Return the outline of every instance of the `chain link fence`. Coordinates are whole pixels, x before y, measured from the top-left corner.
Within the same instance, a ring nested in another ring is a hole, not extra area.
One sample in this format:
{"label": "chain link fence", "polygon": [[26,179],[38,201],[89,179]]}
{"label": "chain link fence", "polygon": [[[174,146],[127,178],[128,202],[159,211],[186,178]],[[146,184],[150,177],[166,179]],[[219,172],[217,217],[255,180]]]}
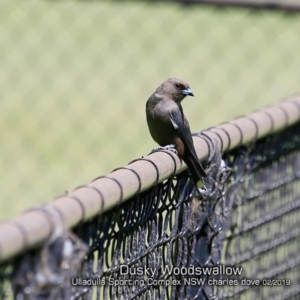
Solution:
{"label": "chain link fence", "polygon": [[0,76],[1,96],[0,107],[2,118],[0,118],[1,138],[0,157],[1,219],[7,218],[31,205],[47,201],[60,194],[143,155],[156,146],[149,135],[145,119],[145,102],[157,86],[168,77],[179,77],[188,81],[196,98],[184,100],[183,106],[193,131],[197,131],[269,104],[299,91],[300,74],[298,50],[300,46],[300,14],[284,12],[191,5],[187,6],[177,3],[110,1],[83,1],[1,0],[0,5],[0,51],[1,63]]}

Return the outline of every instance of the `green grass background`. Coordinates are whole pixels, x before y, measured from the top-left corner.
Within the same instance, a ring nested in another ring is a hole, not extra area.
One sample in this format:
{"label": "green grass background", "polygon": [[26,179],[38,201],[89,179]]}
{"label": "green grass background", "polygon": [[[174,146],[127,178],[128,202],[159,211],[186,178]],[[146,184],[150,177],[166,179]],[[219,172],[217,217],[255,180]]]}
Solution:
{"label": "green grass background", "polygon": [[288,14],[281,12],[267,12],[244,9],[217,9],[212,7],[196,6],[185,7],[177,4],[148,4],[144,2],[68,1],[0,0],[0,112],[0,191],[0,219],[6,219],[31,206],[49,201],[56,196],[74,188],[148,153],[155,145],[148,132],[145,120],[145,103],[148,97],[163,80],[169,77],[181,77],[189,82],[196,97],[184,100],[183,106],[193,131],[198,131],[272,103],[300,91],[300,23],[299,14]]}

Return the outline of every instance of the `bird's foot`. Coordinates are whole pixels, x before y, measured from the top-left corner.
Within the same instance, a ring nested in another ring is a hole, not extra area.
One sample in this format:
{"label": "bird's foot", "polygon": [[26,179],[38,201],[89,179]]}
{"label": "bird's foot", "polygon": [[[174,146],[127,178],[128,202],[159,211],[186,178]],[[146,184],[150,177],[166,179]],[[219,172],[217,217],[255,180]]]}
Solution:
{"label": "bird's foot", "polygon": [[167,150],[171,151],[177,155],[178,155],[178,153],[175,147],[175,145],[171,144],[170,145],[162,146],[158,146],[158,147],[153,149],[150,153],[150,154],[163,150]]}

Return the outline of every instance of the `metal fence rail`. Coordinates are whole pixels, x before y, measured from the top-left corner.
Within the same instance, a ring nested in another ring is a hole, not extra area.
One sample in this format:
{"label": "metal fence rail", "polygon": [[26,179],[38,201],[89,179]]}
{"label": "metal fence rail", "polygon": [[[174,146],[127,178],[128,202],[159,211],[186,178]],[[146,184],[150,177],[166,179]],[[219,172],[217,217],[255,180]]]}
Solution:
{"label": "metal fence rail", "polygon": [[[181,172],[187,168],[174,153],[167,151],[155,153],[134,161],[125,167],[117,169],[108,175],[97,178],[89,184],[81,186],[69,193],[60,197],[51,203],[46,205],[39,209],[32,209],[13,219],[0,224],[0,261],[8,260],[15,255],[40,244],[47,240],[55,230],[58,217],[66,227],[70,228],[108,210],[125,201],[137,193],[144,191],[157,183],[165,180],[173,174]],[[198,157],[203,161],[210,155],[210,151],[213,147],[209,141],[217,139],[220,149],[223,153],[261,138],[285,128],[300,120],[300,96],[296,95],[280,103],[238,118],[230,122],[205,130],[194,136],[194,142]]]}
{"label": "metal fence rail", "polygon": [[[173,2],[179,2],[184,4],[213,5],[224,7],[228,6],[233,7],[249,8],[256,9],[278,10],[282,10],[291,12],[295,12],[300,11],[300,4],[296,1],[288,1],[276,0],[278,1],[270,0],[233,0],[179,0],[171,0]],[[169,0],[165,0],[166,2],[171,1]]]}

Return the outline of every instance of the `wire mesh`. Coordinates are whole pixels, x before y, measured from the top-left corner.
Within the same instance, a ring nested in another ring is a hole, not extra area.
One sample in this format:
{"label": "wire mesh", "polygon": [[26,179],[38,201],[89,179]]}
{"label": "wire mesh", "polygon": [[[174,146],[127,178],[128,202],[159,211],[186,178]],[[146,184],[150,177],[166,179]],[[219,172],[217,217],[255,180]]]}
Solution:
{"label": "wire mesh", "polygon": [[[300,292],[298,283],[300,279],[299,239],[300,181],[300,122],[284,130],[226,153],[222,161],[220,151],[213,151],[207,162],[206,167],[209,177],[206,181],[206,190],[198,190],[190,182],[190,176],[187,170],[137,195],[109,211],[75,227],[74,232],[83,242],[73,237],[73,244],[77,244],[75,257],[83,257],[86,252],[85,244],[90,246],[76,276],[73,267],[68,274],[68,269],[61,264],[68,258],[72,262],[74,255],[57,255],[65,252],[61,238],[51,241],[47,245],[24,254],[0,268],[0,290],[4,299],[10,292],[10,283],[17,299],[61,299],[62,295],[69,295],[73,299],[167,299],[298,299]],[[68,241],[71,235],[66,233],[63,240]],[[48,263],[43,263],[46,252]],[[52,272],[47,271],[51,267]]]}
{"label": "wire mesh", "polygon": [[281,12],[244,10],[197,6],[186,6],[176,3],[137,1],[73,1],[1,0],[0,5],[0,42],[1,70],[0,74],[1,96],[1,164],[0,171],[1,205],[0,218],[7,218],[32,205],[51,198],[77,186],[147,153],[156,146],[148,133],[144,113],[146,100],[157,86],[166,78],[176,76],[189,81],[196,98],[182,103],[193,132],[244,113],[299,91],[299,71],[300,58],[295,49],[299,49],[299,15]]}
{"label": "wire mesh", "polygon": [[242,265],[244,282],[238,286],[225,284],[219,286],[219,299],[298,299],[300,291],[298,284],[300,277],[300,259],[299,255],[300,235],[299,227],[300,197],[300,175],[299,171],[300,161],[299,143],[300,139],[298,134],[299,124],[288,130],[250,146],[248,149],[240,149],[236,152],[231,153],[229,160],[235,161],[233,165],[235,177],[235,181],[228,192],[228,199],[231,209],[231,221],[223,231],[224,241],[222,260],[231,265]]}

